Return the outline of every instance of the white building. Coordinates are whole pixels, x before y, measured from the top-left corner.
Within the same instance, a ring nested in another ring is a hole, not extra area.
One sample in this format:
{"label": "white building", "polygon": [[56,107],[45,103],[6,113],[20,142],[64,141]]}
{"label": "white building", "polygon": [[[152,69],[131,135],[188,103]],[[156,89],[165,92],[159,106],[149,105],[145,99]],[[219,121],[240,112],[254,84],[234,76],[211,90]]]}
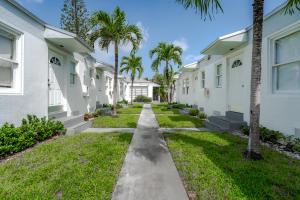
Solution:
{"label": "white building", "polygon": [[94,111],[97,104],[112,103],[113,77],[113,67],[97,60],[90,55],[94,50],[74,34],[49,25],[38,18],[24,8],[14,0],[0,0],[0,124],[7,122],[17,124],[28,114],[34,114],[40,117],[53,117],[60,118],[70,126],[76,125],[76,123],[84,123],[80,121],[84,113]]}
{"label": "white building", "polygon": [[133,90],[131,90],[131,82],[130,78],[126,78],[128,79],[124,79],[125,88],[124,89],[125,92],[124,99],[130,102],[131,100],[131,96],[132,94],[132,99],[135,99],[136,97],[141,95],[144,96],[151,98],[153,100],[159,101],[153,96],[153,88],[155,87],[159,87],[159,85],[150,81],[148,81],[144,79],[135,79],[133,83]]}
{"label": "white building", "polygon": [[[252,26],[243,30],[220,37],[201,52],[206,55],[198,62],[187,65],[183,68],[176,84],[177,88],[176,96],[176,100],[181,103],[193,104],[197,105],[205,111],[208,115],[212,116],[225,115],[227,111],[231,111],[235,113],[241,113],[245,121],[249,124],[250,96],[251,62],[252,46]],[[264,19],[263,41],[262,56],[262,72],[261,95],[260,99],[261,103],[261,116],[260,121],[262,125],[274,130],[280,131],[288,135],[295,135],[300,137],[300,32],[300,13],[297,12],[293,15],[283,15],[283,6],[280,6],[269,14]]]}

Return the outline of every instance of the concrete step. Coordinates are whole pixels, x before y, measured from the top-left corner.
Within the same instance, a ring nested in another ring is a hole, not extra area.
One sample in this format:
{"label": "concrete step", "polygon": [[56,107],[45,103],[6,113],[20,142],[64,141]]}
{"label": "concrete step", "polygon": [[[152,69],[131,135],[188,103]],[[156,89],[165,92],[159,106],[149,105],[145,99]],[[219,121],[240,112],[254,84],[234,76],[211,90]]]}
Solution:
{"label": "concrete step", "polygon": [[216,124],[224,130],[235,130],[240,129],[241,126],[246,125],[247,125],[247,123],[242,121],[238,121],[236,120],[230,119],[224,116],[212,116],[208,118],[208,119],[210,123]]}
{"label": "concrete step", "polygon": [[75,115],[77,116],[73,116],[56,119],[62,122],[64,124],[65,128],[68,128],[73,126],[82,122],[84,122],[84,115]]}
{"label": "concrete step", "polygon": [[212,122],[208,120],[205,120],[204,123],[205,127],[210,130],[221,132],[224,132],[230,130],[228,129],[223,127],[216,123]]}
{"label": "concrete step", "polygon": [[226,118],[236,121],[244,121],[244,114],[239,112],[230,111],[226,111],[226,115],[225,113]]}
{"label": "concrete step", "polygon": [[90,128],[91,128],[92,125],[92,121],[84,121],[71,127],[67,128],[67,133],[65,134],[70,135],[82,132],[87,129]]}
{"label": "concrete step", "polygon": [[57,111],[55,112],[51,112],[48,114],[48,118],[51,119],[57,119],[67,117],[67,112],[65,111]]}

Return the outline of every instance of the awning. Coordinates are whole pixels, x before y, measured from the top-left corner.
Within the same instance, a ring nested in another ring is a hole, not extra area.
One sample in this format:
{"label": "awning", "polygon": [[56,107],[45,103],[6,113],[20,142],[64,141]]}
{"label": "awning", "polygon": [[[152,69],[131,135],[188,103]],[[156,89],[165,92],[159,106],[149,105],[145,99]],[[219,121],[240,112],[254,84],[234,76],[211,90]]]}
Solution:
{"label": "awning", "polygon": [[95,68],[99,69],[103,71],[115,72],[114,71],[114,67],[112,65],[108,64],[98,61],[96,61],[95,66]]}
{"label": "awning", "polygon": [[94,49],[87,44],[75,34],[58,28],[47,25],[46,28],[44,35],[45,39],[58,46],[59,47],[64,48],[69,51],[72,52],[85,53],[89,53],[94,51]]}
{"label": "awning", "polygon": [[202,54],[209,55],[223,55],[235,49],[248,42],[248,30],[245,29],[243,30],[226,35],[219,38],[212,43],[205,49],[201,52]]}

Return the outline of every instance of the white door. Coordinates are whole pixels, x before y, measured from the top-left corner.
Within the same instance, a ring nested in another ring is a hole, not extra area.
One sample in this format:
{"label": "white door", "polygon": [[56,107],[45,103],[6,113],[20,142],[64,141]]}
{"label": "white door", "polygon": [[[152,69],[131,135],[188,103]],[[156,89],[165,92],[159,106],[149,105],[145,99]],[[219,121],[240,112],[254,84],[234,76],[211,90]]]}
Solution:
{"label": "white door", "polygon": [[64,77],[64,73],[62,63],[60,59],[56,57],[52,56],[54,57],[50,57],[49,68],[49,78],[48,82],[49,88],[49,106],[52,106],[63,105],[63,95],[62,90],[64,82],[63,75]]}
{"label": "white door", "polygon": [[229,111],[239,112],[243,113],[244,112],[243,107],[243,100],[245,93],[244,81],[243,72],[243,62],[240,57],[234,57],[228,60],[230,61],[228,62],[229,66],[229,83],[228,87],[229,92],[228,97],[228,104]]}

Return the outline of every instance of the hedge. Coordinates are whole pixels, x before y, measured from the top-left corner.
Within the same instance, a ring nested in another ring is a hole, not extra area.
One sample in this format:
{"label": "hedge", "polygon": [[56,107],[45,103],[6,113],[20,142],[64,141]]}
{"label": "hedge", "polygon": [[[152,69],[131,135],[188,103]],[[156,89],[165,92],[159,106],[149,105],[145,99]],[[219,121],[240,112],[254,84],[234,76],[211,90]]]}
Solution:
{"label": "hedge", "polygon": [[52,120],[48,120],[44,117],[45,118],[39,118],[34,115],[28,115],[27,118],[22,120],[22,123],[19,128],[7,123],[0,127],[0,158],[3,158],[7,156],[21,151],[32,146],[41,141],[43,141],[56,135],[65,133],[65,129],[63,124],[61,122]]}

